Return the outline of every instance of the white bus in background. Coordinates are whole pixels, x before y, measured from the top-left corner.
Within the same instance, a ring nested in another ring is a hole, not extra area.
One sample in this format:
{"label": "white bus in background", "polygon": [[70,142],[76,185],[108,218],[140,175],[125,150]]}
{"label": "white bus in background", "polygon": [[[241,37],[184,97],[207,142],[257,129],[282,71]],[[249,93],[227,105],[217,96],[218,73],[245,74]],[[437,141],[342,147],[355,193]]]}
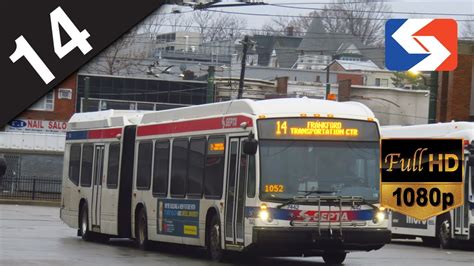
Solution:
{"label": "white bus in background", "polygon": [[135,239],[138,247],[146,249],[151,241],[158,241],[206,247],[212,260],[220,260],[226,251],[253,252],[261,255],[320,256],[328,263],[342,263],[349,251],[367,251],[379,249],[390,240],[385,211],[379,208],[379,128],[372,112],[363,104],[351,102],[343,103],[301,98],[257,101],[241,100],[146,113],[118,113],[113,111],[74,115],[69,124],[66,143],[61,211],[61,219],[87,240],[99,236],[103,238],[122,237]]}
{"label": "white bus in background", "polygon": [[425,221],[420,221],[402,214],[394,212],[390,212],[389,224],[393,238],[410,238],[421,237],[424,242],[439,244],[443,248],[449,248],[452,244],[453,240],[460,240],[460,243],[471,245],[474,243],[474,184],[473,180],[474,170],[474,123],[470,122],[452,122],[450,123],[441,123],[424,125],[406,126],[389,126],[381,127],[382,138],[460,138],[464,139],[465,149],[465,176],[464,180],[465,184],[465,204],[462,206],[445,214],[434,217]]}

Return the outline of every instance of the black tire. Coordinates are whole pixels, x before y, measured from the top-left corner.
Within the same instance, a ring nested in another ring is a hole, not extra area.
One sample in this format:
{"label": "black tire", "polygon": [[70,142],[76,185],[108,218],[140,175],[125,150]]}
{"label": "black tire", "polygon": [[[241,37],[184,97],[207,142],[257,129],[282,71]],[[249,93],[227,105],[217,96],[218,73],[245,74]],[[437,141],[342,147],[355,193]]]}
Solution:
{"label": "black tire", "polygon": [[222,261],[224,257],[224,250],[222,249],[221,242],[221,230],[220,221],[217,215],[214,215],[212,218],[208,228],[207,228],[206,232],[208,240],[208,244],[207,248],[209,257],[212,261]]}
{"label": "black tire", "polygon": [[333,265],[339,265],[343,263],[346,257],[346,253],[344,252],[325,252],[322,256],[323,259],[326,264]]}
{"label": "black tire", "polygon": [[439,242],[439,247],[443,249],[447,249],[451,248],[452,244],[451,233],[451,227],[452,225],[449,217],[442,217],[437,224],[437,231]]}
{"label": "black tire", "polygon": [[139,249],[144,250],[148,250],[150,246],[150,243],[148,239],[147,228],[147,219],[146,212],[144,208],[142,208],[139,213],[136,219],[135,229],[135,239],[136,245]]}
{"label": "black tire", "polygon": [[91,241],[93,240],[92,233],[93,232],[89,231],[88,214],[88,209],[87,204],[83,204],[83,206],[79,209],[81,209],[80,216],[80,220],[79,218],[80,223],[79,226],[82,239],[86,241]]}

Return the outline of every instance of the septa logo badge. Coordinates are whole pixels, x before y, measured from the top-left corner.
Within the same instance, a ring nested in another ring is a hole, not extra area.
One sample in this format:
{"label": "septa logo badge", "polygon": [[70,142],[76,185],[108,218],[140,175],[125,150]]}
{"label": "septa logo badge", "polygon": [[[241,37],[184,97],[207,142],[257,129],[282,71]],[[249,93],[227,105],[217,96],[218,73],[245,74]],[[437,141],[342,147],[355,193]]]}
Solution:
{"label": "septa logo badge", "polygon": [[385,31],[386,66],[389,70],[400,71],[453,71],[457,66],[457,22],[452,19],[390,19],[386,22]]}

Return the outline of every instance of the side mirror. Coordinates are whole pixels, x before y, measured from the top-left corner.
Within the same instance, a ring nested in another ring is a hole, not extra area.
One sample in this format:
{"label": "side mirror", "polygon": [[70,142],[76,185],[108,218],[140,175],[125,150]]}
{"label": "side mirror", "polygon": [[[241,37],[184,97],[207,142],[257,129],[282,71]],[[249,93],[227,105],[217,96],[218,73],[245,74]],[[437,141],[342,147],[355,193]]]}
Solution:
{"label": "side mirror", "polygon": [[257,151],[258,144],[257,140],[253,139],[246,139],[248,140],[244,140],[243,145],[243,152],[248,155],[255,155]]}

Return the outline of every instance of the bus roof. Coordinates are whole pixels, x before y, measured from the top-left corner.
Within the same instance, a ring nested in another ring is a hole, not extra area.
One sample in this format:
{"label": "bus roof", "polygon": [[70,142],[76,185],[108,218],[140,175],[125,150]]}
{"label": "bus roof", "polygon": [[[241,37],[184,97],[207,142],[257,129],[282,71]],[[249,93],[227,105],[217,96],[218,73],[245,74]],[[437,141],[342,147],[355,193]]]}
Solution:
{"label": "bus roof", "polygon": [[142,117],[145,112],[141,111],[117,110],[109,110],[105,111],[91,112],[81,113],[77,113],[73,115],[68,124],[68,131],[75,130],[91,129],[100,128],[122,127],[127,125],[131,125],[138,124]]}
{"label": "bus roof", "polygon": [[357,102],[339,102],[322,100],[305,98],[283,98],[281,99],[274,99],[257,101],[245,99],[186,107],[161,111],[151,112],[144,114],[140,124],[148,124],[205,117],[209,117],[222,116],[232,114],[247,114],[253,116],[259,116],[264,115],[265,117],[298,116],[303,113],[311,116],[318,114],[324,117],[328,114],[331,114],[338,118],[366,119],[375,117],[372,111],[366,106]]}
{"label": "bus roof", "polygon": [[474,138],[474,122],[450,122],[448,123],[442,123],[422,125],[406,126],[385,126],[381,127],[381,133],[382,137],[387,138],[462,138],[471,142]]}
{"label": "bus roof", "polygon": [[293,117],[305,113],[309,117],[318,114],[323,117],[331,114],[338,118],[359,119],[366,120],[369,118],[375,118],[373,112],[366,106],[357,102],[339,102],[305,98],[286,98],[282,99],[275,99],[255,101],[246,99],[199,105],[160,111],[142,111],[112,110],[74,114],[70,120],[68,126],[68,131],[104,128],[120,127],[128,125],[140,125],[153,124],[181,120],[187,120],[208,117],[218,117],[233,114],[246,114],[250,116],[280,117],[284,116]]}

